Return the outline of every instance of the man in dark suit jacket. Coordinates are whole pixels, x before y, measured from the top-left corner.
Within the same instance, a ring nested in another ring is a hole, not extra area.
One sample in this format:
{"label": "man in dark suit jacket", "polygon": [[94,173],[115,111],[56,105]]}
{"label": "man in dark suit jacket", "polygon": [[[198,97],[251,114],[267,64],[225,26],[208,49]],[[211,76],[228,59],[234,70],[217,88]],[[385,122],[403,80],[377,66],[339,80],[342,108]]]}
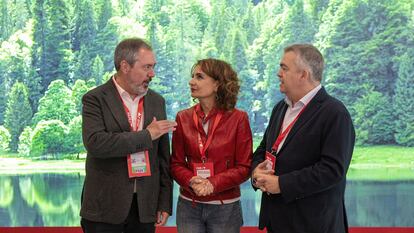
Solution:
{"label": "man in dark suit jacket", "polygon": [[[169,171],[169,161],[170,153],[168,132],[174,130],[176,123],[166,120],[165,101],[160,95],[147,88],[154,75],[155,57],[150,46],[142,40],[137,38],[123,40],[117,47],[115,51],[114,61],[117,72],[108,82],[88,92],[82,99],[83,107],[82,115],[83,119],[82,129],[84,144],[87,150],[86,171],[80,214],[82,218],[81,225],[85,233],[111,232],[115,233],[128,232],[155,232],[155,226],[164,225],[172,211],[172,181]],[[141,170],[131,169],[137,164],[134,155],[144,161],[141,165]]]}
{"label": "man in dark suit jacket", "polygon": [[322,73],[324,64],[322,55],[314,46],[305,44],[296,44],[285,48],[278,75],[280,82],[280,91],[286,95],[285,100],[280,101],[273,109],[269,123],[259,147],[255,150],[252,166],[252,183],[255,189],[263,190],[259,222],[259,229],[266,227],[268,232],[283,233],[309,232],[314,233],[340,233],[349,232],[344,204],[345,176],[350,163],[354,145],[355,135],[353,124],[349,113],[342,103],[329,95],[321,85]]}

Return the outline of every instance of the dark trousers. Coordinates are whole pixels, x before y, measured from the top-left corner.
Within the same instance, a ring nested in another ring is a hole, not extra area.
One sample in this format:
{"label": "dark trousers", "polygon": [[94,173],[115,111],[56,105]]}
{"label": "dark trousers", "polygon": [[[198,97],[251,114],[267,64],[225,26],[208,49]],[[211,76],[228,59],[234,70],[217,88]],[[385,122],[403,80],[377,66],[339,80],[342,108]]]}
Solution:
{"label": "dark trousers", "polygon": [[155,228],[154,223],[141,223],[139,219],[139,215],[137,203],[137,196],[135,193],[133,199],[128,216],[124,223],[118,224],[111,224],[99,222],[95,222],[82,218],[81,221],[81,226],[84,233],[155,233]]}

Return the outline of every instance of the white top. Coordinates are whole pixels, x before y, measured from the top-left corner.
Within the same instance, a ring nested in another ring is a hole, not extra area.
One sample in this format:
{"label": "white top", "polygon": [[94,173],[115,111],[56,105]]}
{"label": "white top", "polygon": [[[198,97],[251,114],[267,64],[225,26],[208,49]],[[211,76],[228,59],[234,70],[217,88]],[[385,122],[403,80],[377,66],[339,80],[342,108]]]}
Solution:
{"label": "white top", "polygon": [[[115,77],[113,76],[112,78],[119,93],[124,103],[130,111],[132,120],[132,124],[135,128],[137,118],[138,106],[139,100],[144,97],[146,93],[143,94],[139,96],[136,96],[133,100],[130,95],[130,94],[121,87],[116,81]],[[141,118],[141,120],[138,130],[142,130],[143,126],[144,113],[143,111]]]}
{"label": "white top", "polygon": [[[122,88],[116,81],[115,77],[113,75],[112,79],[114,82],[118,92],[120,95],[124,103],[129,110],[131,115],[132,125],[134,128],[136,125],[138,106],[139,100],[144,97],[146,93],[143,94],[139,96],[136,96],[133,100],[129,93]],[[144,122],[144,108],[143,110],[140,123],[138,127],[138,131],[143,129]],[[137,186],[136,185],[136,179],[134,179],[134,193],[136,193]],[[141,153],[145,153],[143,152],[138,152]]]}

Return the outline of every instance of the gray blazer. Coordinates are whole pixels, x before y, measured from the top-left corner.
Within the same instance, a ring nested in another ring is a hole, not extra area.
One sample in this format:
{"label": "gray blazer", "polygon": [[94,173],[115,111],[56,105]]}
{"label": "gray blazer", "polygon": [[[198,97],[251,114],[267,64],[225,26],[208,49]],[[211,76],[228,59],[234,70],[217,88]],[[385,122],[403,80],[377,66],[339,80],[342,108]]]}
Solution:
{"label": "gray blazer", "polygon": [[[131,132],[129,123],[121,99],[111,78],[108,82],[90,91],[83,96],[82,127],[83,142],[87,151],[86,166],[86,176],[84,182],[80,214],[82,218],[92,221],[116,224],[122,223],[128,215],[133,197],[134,182],[136,181],[137,189],[137,195],[140,221],[147,223],[156,221],[156,211],[164,211],[172,215],[172,189],[173,185],[169,170],[170,149],[168,133],[153,141],[152,142],[149,131],[145,129],[151,122],[154,116],[159,120],[166,120],[165,100],[158,94],[150,89],[144,97],[144,130],[137,132]],[[127,159],[127,154],[149,149],[151,176],[135,178],[128,178]]]}

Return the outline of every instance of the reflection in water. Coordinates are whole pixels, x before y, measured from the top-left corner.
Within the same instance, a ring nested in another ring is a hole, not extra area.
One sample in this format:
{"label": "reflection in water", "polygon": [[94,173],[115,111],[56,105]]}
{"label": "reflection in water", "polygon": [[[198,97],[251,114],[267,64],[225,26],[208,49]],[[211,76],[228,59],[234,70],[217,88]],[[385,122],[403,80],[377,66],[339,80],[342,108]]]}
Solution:
{"label": "reflection in water", "polygon": [[[79,226],[79,214],[81,189],[84,177],[76,173],[72,174],[36,174],[9,176],[4,175],[0,176],[0,182],[1,186],[0,193],[0,226]],[[5,206],[3,201],[10,193],[14,194],[10,199],[9,204]],[[11,186],[2,186],[9,181],[11,182]]]}
{"label": "reflection in water", "polygon": [[394,181],[390,182],[370,181],[348,181],[346,193],[346,203],[349,223],[353,226],[414,226],[414,181]]}
{"label": "reflection in water", "polygon": [[[84,176],[77,173],[71,174],[36,174],[11,176],[7,175],[0,175],[0,226],[79,226],[79,220],[80,198]],[[389,182],[367,181],[348,181],[346,195],[346,204],[350,226],[414,226],[414,181],[395,181]],[[261,192],[254,192],[248,181],[242,185],[242,203],[244,222],[244,226],[256,226],[258,222],[258,217],[260,206]],[[174,185],[174,209],[175,209],[178,196],[178,185]],[[175,215],[168,219],[168,226],[175,226]]]}

